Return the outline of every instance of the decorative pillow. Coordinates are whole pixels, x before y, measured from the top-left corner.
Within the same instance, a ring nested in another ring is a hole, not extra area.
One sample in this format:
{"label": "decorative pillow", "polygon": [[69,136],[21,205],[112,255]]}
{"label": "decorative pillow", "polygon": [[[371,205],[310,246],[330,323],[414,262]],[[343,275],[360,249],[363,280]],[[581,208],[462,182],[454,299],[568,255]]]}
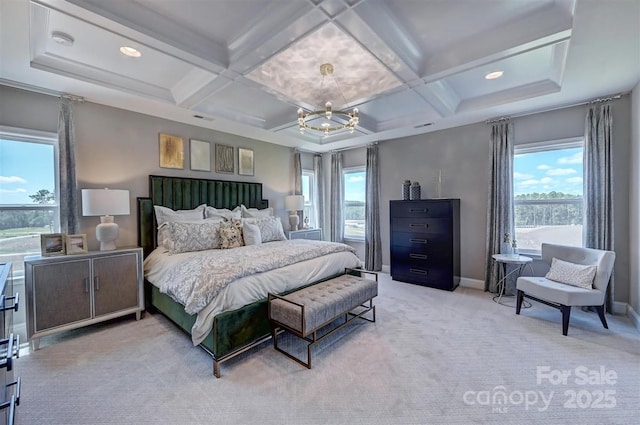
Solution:
{"label": "decorative pillow", "polygon": [[237,207],[233,210],[225,209],[217,209],[208,205],[205,210],[205,218],[218,218],[223,219],[227,221],[234,219],[241,219],[241,207]]}
{"label": "decorative pillow", "polygon": [[260,210],[253,208],[247,208],[243,205],[241,205],[241,212],[243,218],[253,218],[274,217],[274,211],[271,207]]}
{"label": "decorative pillow", "polygon": [[169,254],[197,251],[220,248],[220,236],[219,232],[220,226],[220,221],[215,221],[204,220],[200,222],[172,222],[164,223],[163,226],[167,228],[167,235],[164,246],[169,252]]}
{"label": "decorative pillow", "polygon": [[254,224],[245,222],[242,227],[243,227],[243,236],[244,242],[246,246],[254,245],[258,245],[262,243],[262,241],[260,229],[257,224]]}
{"label": "decorative pillow", "polygon": [[243,219],[243,223],[255,224],[259,227],[261,235],[262,242],[278,241],[283,240],[287,240],[286,236],[285,236],[281,220],[276,217],[267,217],[265,218],[251,218]]}
{"label": "decorative pillow", "polygon": [[167,207],[156,205],[154,207],[155,214],[158,227],[157,242],[158,246],[164,246],[167,232],[163,224],[169,222],[187,222],[199,220],[203,220],[206,204],[203,204],[191,210],[173,210]]}
{"label": "decorative pillow", "polygon": [[598,267],[591,265],[581,265],[560,260],[556,258],[552,258],[552,262],[550,270],[545,276],[546,278],[557,282],[579,287],[586,289],[592,289],[593,281]]}
{"label": "decorative pillow", "polygon": [[220,247],[223,249],[227,249],[239,247],[243,246],[244,242],[242,234],[242,229],[240,220],[233,220],[230,222],[220,222]]}

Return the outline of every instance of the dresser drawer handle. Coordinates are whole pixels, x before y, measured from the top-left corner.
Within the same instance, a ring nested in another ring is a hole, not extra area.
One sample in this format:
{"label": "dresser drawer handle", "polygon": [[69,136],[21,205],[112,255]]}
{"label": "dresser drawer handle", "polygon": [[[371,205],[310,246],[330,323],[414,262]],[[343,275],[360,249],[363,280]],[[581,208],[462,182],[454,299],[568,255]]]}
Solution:
{"label": "dresser drawer handle", "polygon": [[99,291],[100,289],[100,281],[98,276],[95,276],[94,279],[94,286],[96,291]]}
{"label": "dresser drawer handle", "polygon": [[429,257],[428,256],[424,254],[419,254],[411,253],[410,252],[409,257],[415,259],[420,259],[425,260]]}
{"label": "dresser drawer handle", "polygon": [[[18,311],[19,301],[19,293],[15,293],[17,294],[13,297],[4,297],[3,295],[2,309],[1,307],[0,311],[4,311],[13,310],[16,312]],[[9,306],[5,306],[6,300],[14,300],[13,305]]]}
{"label": "dresser drawer handle", "polygon": [[[18,405],[20,404],[21,384],[21,377],[19,377],[14,381],[5,385],[7,389],[12,386],[16,386],[15,395],[11,398],[15,397],[15,404]],[[0,409],[4,409],[5,407],[6,402],[0,405]]]}
{"label": "dresser drawer handle", "polygon": [[424,239],[418,239],[412,238],[411,237],[410,242],[414,243],[427,244],[428,242],[428,240]]}
{"label": "dresser drawer handle", "polygon": [[0,368],[6,367],[7,372],[12,370],[13,360],[12,362],[13,357],[19,358],[19,354],[20,338],[19,334],[13,335],[15,334],[11,333],[8,338],[2,339],[0,341],[0,346],[7,345],[6,357],[0,361]]}
{"label": "dresser drawer handle", "polygon": [[419,212],[424,213],[428,212],[428,208],[418,209],[410,208],[410,212]]}
{"label": "dresser drawer handle", "polygon": [[429,272],[425,270],[409,268],[411,269],[408,270],[412,273],[420,274],[424,275],[428,275]]}
{"label": "dresser drawer handle", "polygon": [[10,400],[0,403],[0,410],[5,410],[3,409],[9,408],[9,412],[7,416],[7,424],[13,425],[14,424],[15,416],[15,412],[16,400],[15,396],[11,396]]}
{"label": "dresser drawer handle", "polygon": [[428,228],[428,224],[424,223],[418,223],[420,224],[412,223],[408,226],[413,227],[419,227]]}

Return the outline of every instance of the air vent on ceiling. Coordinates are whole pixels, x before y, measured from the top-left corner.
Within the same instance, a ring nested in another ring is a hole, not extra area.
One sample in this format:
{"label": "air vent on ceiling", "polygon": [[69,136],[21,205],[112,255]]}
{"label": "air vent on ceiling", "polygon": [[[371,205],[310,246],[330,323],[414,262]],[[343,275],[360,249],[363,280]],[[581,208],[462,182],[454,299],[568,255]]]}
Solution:
{"label": "air vent on ceiling", "polygon": [[433,125],[434,123],[432,122],[428,122],[430,123],[426,123],[414,126],[414,128],[420,128]]}
{"label": "air vent on ceiling", "polygon": [[196,114],[192,116],[195,118],[200,119],[207,121],[212,121],[215,119],[208,117],[207,117],[200,115]]}

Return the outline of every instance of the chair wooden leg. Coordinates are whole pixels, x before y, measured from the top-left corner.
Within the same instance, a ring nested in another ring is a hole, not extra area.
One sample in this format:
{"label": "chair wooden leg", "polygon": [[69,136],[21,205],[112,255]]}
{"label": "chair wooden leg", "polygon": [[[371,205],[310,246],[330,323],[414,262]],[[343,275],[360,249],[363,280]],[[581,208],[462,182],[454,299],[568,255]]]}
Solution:
{"label": "chair wooden leg", "polygon": [[604,305],[600,305],[602,306],[594,306],[602,323],[605,329],[608,329],[608,327],[605,316]]}
{"label": "chair wooden leg", "polygon": [[567,336],[568,331],[568,327],[570,319],[571,306],[569,306],[561,305],[560,307],[562,314],[562,326],[563,336]]}
{"label": "chair wooden leg", "polygon": [[521,307],[523,302],[524,296],[524,292],[521,290],[517,290],[516,312],[517,315],[519,315],[521,310]]}

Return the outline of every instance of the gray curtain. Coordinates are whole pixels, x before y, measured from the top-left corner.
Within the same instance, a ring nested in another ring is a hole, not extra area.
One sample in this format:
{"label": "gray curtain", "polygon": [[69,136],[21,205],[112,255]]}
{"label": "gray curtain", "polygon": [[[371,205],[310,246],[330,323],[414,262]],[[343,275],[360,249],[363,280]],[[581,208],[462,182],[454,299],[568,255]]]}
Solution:
{"label": "gray curtain", "polygon": [[[294,150],[294,195],[302,195],[302,177],[301,154],[296,150]],[[299,218],[299,222],[298,229],[302,228],[303,224],[304,216],[304,212],[299,210],[298,214]]]}
{"label": "gray curtain", "polygon": [[366,193],[365,214],[366,218],[365,237],[365,270],[380,271],[382,268],[382,254],[380,228],[380,209],[379,194],[380,190],[379,179],[379,170],[378,149],[377,145],[367,147],[366,172]]}
{"label": "gray curtain", "polygon": [[324,199],[325,194],[324,192],[323,159],[321,154],[315,154],[314,157],[314,175],[316,188],[315,193],[315,198],[314,203],[316,210],[316,223],[319,228],[324,228]]}
{"label": "gray curtain", "polygon": [[69,234],[74,234],[79,233],[79,206],[77,182],[75,168],[74,132],[73,117],[71,102],[67,99],[61,99],[59,114],[58,129],[59,161],[59,182],[60,192],[57,198],[60,206],[60,222],[61,232]]}
{"label": "gray curtain", "polygon": [[336,242],[343,242],[344,238],[343,208],[344,198],[344,188],[342,171],[343,169],[343,154],[338,152],[339,153],[332,153],[331,160],[331,197],[330,236],[330,240]]}
{"label": "gray curtain", "polygon": [[489,195],[487,215],[487,227],[486,250],[487,254],[486,263],[485,290],[496,292],[497,288],[498,275],[500,266],[493,260],[492,255],[500,253],[501,243],[505,233],[509,233],[512,239],[514,238],[513,172],[513,158],[514,154],[513,139],[513,126],[509,121],[497,123],[492,127],[490,144],[491,148]]}
{"label": "gray curtain", "polygon": [[[583,234],[584,247],[614,251],[614,228],[612,158],[612,119],[611,108],[609,104],[590,106],[587,112],[585,123],[584,167],[584,176],[585,212]],[[606,309],[610,314],[613,310],[614,292],[614,278],[612,274],[606,298]]]}

